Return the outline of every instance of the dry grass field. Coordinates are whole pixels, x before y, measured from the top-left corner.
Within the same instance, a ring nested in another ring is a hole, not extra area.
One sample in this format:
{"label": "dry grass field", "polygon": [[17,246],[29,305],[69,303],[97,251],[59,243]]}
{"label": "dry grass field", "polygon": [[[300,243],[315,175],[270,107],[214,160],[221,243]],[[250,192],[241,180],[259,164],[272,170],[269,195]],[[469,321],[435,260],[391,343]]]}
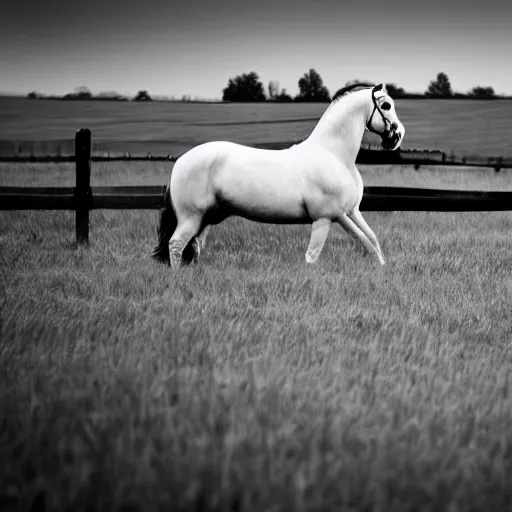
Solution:
{"label": "dry grass field", "polygon": [[[238,511],[499,511],[512,509],[512,399],[510,384],[512,324],[512,217],[509,212],[452,213],[370,212],[364,214],[381,242],[387,263],[383,268],[338,228],[333,228],[318,264],[309,267],[303,258],[309,237],[309,226],[269,226],[233,218],[213,229],[199,264],[175,273],[148,258],[155,240],[157,211],[92,211],[89,249],[74,246],[74,215],[68,212],[0,212],[0,510]],[[485,169],[403,168],[363,167],[365,185],[423,186],[480,190],[512,190],[510,174]],[[147,163],[93,165],[92,185],[166,184],[171,164]],[[0,185],[74,185],[73,165],[0,164]],[[55,140],[84,125],[100,131],[102,123],[75,112],[75,119],[55,116]],[[35,138],[28,123],[10,137],[1,122],[0,138]],[[489,152],[503,154],[508,141],[501,132],[500,140],[485,139]],[[52,121],[35,116],[34,127],[42,134]],[[135,105],[149,117],[156,117],[157,105]],[[276,125],[269,123],[261,136],[273,140]],[[133,140],[150,136],[140,127]],[[496,102],[479,102],[480,108],[495,108]],[[466,142],[465,151],[480,153]],[[183,124],[192,122],[184,109]]]}
{"label": "dry grass field", "polygon": [[215,229],[201,263],[175,275],[147,258],[154,239],[154,215],[147,212],[96,212],[92,214],[92,247],[77,251],[73,245],[73,216],[63,212],[15,212],[0,215],[1,292],[0,397],[0,476],[3,510],[30,510],[34,503],[56,510],[505,510],[511,507],[512,402],[510,397],[512,268],[511,219],[508,213],[481,214],[375,213],[365,215],[381,239],[388,264],[382,269],[338,230],[333,231],[318,266],[308,267],[303,260],[308,235],[306,227],[263,226],[234,219]]}

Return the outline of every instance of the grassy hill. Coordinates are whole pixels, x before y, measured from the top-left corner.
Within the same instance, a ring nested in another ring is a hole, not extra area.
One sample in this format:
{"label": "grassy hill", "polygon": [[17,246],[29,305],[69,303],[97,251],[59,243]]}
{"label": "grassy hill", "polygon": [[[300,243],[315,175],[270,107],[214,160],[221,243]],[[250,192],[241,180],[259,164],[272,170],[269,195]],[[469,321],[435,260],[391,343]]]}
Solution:
{"label": "grassy hill", "polygon": [[[71,141],[77,128],[87,127],[92,130],[95,150],[130,151],[149,151],[155,153],[180,153],[199,143],[212,140],[227,140],[247,144],[271,142],[291,142],[301,140],[308,135],[326,108],[326,104],[230,104],[142,102],[95,102],[44,100],[0,97],[0,141],[22,141],[22,151],[30,151],[33,146],[32,141],[46,141],[35,146],[37,152],[49,153],[59,144],[63,144],[63,151],[72,151]],[[453,151],[459,154],[476,154],[486,156],[512,156],[512,101],[504,100],[487,101],[469,100],[396,100],[398,115],[407,129],[403,148],[441,149],[448,152]],[[2,153],[18,151],[18,146],[2,143],[0,149]],[[365,142],[376,142],[374,135],[366,135]]]}

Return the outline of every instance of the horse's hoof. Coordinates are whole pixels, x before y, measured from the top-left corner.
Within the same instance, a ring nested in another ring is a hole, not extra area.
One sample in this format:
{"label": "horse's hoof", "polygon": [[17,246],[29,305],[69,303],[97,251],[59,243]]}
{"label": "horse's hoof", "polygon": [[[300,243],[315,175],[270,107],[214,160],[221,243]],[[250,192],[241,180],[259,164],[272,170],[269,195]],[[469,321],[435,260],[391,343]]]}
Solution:
{"label": "horse's hoof", "polygon": [[308,254],[306,254],[305,257],[306,262],[309,264],[314,264],[318,259],[318,257],[315,257]]}

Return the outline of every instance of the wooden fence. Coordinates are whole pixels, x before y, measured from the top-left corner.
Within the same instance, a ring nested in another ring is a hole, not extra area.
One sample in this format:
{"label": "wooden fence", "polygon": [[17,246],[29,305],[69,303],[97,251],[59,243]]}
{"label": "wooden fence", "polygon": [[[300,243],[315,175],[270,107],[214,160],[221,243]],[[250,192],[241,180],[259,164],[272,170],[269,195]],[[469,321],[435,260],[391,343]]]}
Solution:
{"label": "wooden fence", "polygon": [[[75,162],[76,180],[76,187],[0,187],[0,210],[74,210],[76,214],[76,238],[78,244],[89,244],[89,212],[94,209],[158,209],[163,207],[164,185],[160,186],[90,187],[91,161],[110,161],[114,160],[143,161],[149,160],[174,162],[178,158],[171,155],[159,156],[146,155],[142,156],[135,156],[127,154],[115,155],[91,156],[91,133],[89,129],[80,129],[75,135],[75,156],[58,156],[2,157],[0,161],[17,162]],[[361,205],[361,211],[512,211],[512,192],[491,192],[457,191],[392,187],[366,187]],[[484,166],[464,159],[450,160],[440,152],[414,151],[390,153],[363,148],[358,156],[358,163],[377,165],[393,164],[400,165],[443,165]],[[487,166],[498,170],[502,168],[512,168],[512,162],[502,158],[488,159]],[[427,157],[435,152],[435,157]]]}

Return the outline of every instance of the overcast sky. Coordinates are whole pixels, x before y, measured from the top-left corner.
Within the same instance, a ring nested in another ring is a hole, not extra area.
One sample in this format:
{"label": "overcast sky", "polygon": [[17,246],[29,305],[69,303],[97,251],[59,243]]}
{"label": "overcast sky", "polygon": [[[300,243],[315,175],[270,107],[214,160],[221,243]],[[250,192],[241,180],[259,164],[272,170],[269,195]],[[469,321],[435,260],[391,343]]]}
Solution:
{"label": "overcast sky", "polygon": [[22,93],[34,90],[49,94],[72,92],[78,86],[87,86],[95,93],[112,90],[131,95],[143,88],[156,95],[220,98],[230,76],[255,70],[266,87],[269,80],[275,80],[293,96],[298,92],[297,81],[311,66],[317,70],[332,94],[348,81],[356,78],[381,82],[394,82],[412,92],[422,92],[439,71],[447,72],[455,91],[465,92],[476,85],[490,85],[499,93],[512,94],[512,0],[433,0],[418,2],[411,0],[261,0],[254,2],[243,0],[137,0],[88,0],[81,3],[61,0],[0,0],[0,91]]}

